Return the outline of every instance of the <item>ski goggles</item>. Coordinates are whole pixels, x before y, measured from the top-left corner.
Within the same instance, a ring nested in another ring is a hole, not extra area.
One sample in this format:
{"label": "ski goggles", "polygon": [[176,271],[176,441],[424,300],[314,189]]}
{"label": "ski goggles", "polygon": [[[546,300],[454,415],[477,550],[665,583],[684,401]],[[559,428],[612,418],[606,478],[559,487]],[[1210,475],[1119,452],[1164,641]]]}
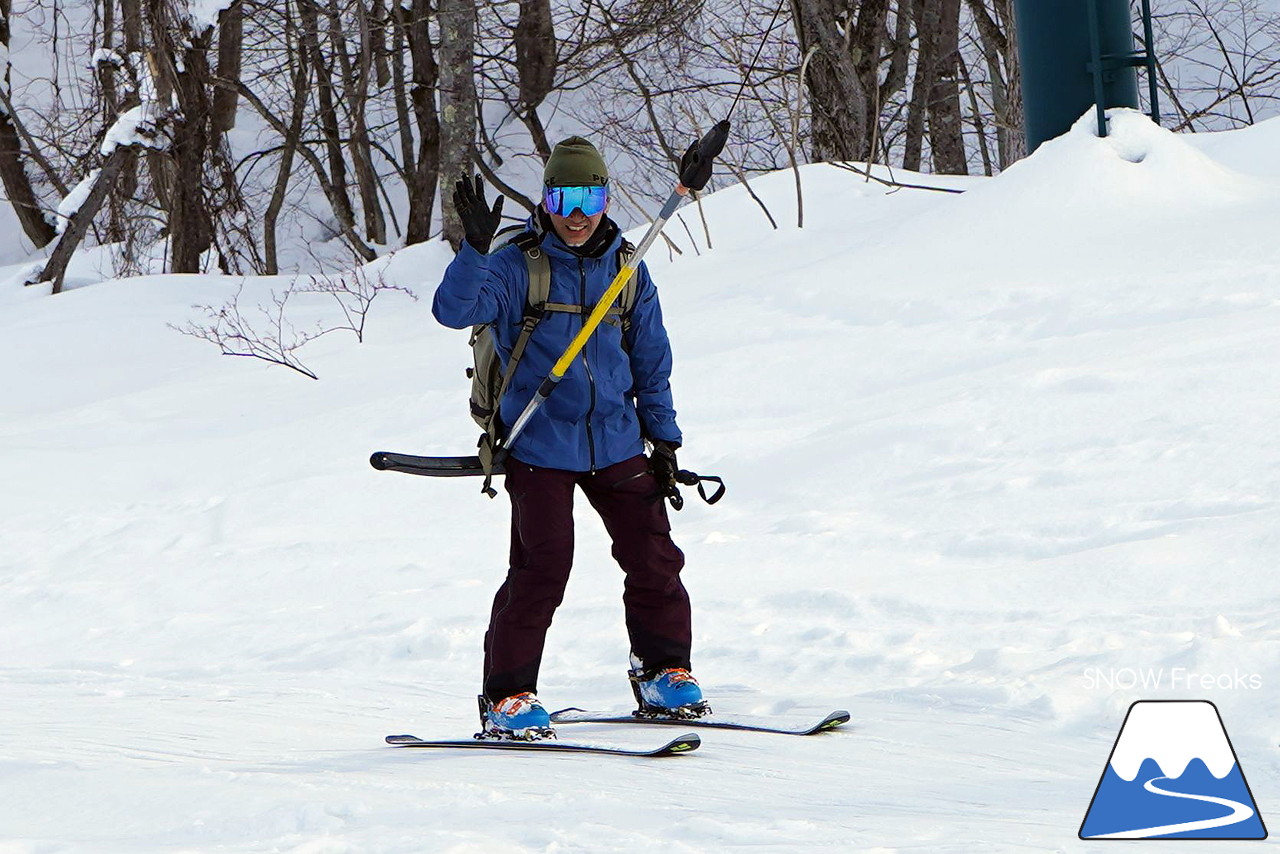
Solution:
{"label": "ski goggles", "polygon": [[543,204],[547,211],[558,216],[567,217],[576,209],[580,209],[585,216],[593,216],[604,211],[608,200],[608,188],[604,186],[564,186],[562,187],[548,187],[544,189]]}

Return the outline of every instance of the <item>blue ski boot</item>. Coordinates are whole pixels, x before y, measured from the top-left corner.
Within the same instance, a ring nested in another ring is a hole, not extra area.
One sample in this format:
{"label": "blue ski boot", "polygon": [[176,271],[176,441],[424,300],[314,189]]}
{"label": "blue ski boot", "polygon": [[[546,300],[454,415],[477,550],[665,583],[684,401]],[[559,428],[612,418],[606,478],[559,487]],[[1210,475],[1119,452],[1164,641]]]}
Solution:
{"label": "blue ski boot", "polygon": [[550,716],[533,692],[523,692],[491,704],[483,694],[479,697],[482,731],[477,738],[524,740],[529,741],[555,737],[555,732],[551,725]]}
{"label": "blue ski boot", "polygon": [[[708,715],[711,711],[696,680],[687,668],[667,668],[654,672],[637,667],[628,672],[639,707],[635,714],[639,717],[658,717],[684,719],[693,719]],[[633,666],[639,663],[633,659]]]}

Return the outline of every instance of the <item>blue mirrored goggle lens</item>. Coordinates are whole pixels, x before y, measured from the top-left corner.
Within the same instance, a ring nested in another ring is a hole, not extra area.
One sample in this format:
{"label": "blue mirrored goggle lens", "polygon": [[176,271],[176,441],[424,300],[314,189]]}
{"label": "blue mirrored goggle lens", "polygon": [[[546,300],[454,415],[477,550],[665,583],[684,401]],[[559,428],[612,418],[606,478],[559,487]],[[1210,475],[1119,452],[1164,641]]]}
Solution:
{"label": "blue mirrored goggle lens", "polygon": [[593,216],[600,213],[605,209],[608,198],[608,188],[601,186],[571,186],[567,187],[547,187],[544,193],[544,206],[548,212],[561,216],[569,216],[574,209],[579,209],[587,216]]}

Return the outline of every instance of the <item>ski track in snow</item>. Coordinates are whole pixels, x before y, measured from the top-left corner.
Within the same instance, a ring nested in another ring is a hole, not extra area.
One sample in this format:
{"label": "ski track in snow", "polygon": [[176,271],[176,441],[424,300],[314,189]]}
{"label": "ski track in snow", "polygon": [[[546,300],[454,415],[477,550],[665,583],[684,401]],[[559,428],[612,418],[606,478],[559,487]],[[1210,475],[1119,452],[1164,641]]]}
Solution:
{"label": "ski track in snow", "polygon": [[[466,338],[433,323],[428,298],[449,254],[438,245],[415,247],[379,264],[424,299],[375,303],[364,345],[327,335],[302,351],[321,381],[217,352],[167,329],[235,292],[239,279],[155,276],[101,284],[92,252],[78,261],[58,298],[13,283],[22,267],[0,269],[0,472],[0,853],[230,852],[713,851],[1003,852],[1100,850],[1074,837],[1125,710],[1134,699],[1204,697],[1218,703],[1263,815],[1279,807],[1275,645],[1280,639],[1280,398],[1273,394],[1280,329],[1278,122],[1187,142],[1120,116],[1110,141],[1075,131],[994,180],[964,179],[965,196],[887,190],[825,165],[804,167],[806,228],[797,230],[791,173],[752,180],[781,227],[775,232],[740,186],[703,199],[714,246],[670,258],[660,244],[649,258],[673,340],[685,467],[726,477],[728,497],[711,509],[692,497],[673,521],[695,607],[695,667],[717,711],[809,716],[848,707],[854,719],[843,731],[805,738],[707,730],[699,752],[660,760],[399,751],[381,744],[389,732],[450,739],[471,734],[485,615],[506,563],[507,509],[470,479],[433,481],[372,471],[371,450],[465,454],[475,434],[466,412]],[[549,707],[616,707],[629,700],[619,578],[602,528],[581,504],[574,578],[551,631],[540,690]],[[652,745],[670,731],[579,724],[574,737]],[[1173,684],[1173,674],[1258,674],[1260,690]],[[1154,686],[1091,684],[1087,673],[1159,670]],[[266,301],[284,279],[248,280],[245,301]],[[304,325],[334,309],[300,302]]]}

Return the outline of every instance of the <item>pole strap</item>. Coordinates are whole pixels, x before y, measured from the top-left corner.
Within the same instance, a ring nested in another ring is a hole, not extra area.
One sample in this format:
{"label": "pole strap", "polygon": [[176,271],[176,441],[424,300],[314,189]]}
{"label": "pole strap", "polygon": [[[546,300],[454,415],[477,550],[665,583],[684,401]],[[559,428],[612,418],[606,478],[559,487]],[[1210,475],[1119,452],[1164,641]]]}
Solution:
{"label": "pole strap", "polygon": [[[722,478],[718,476],[704,476],[688,470],[680,469],[674,475],[675,482],[687,486],[695,486],[702,500],[709,505],[714,505],[724,496],[726,488]],[[650,500],[658,501],[666,497],[674,510],[679,511],[684,507],[684,499],[677,487],[674,484],[650,496]],[[714,483],[719,485],[709,497],[704,483]]]}

